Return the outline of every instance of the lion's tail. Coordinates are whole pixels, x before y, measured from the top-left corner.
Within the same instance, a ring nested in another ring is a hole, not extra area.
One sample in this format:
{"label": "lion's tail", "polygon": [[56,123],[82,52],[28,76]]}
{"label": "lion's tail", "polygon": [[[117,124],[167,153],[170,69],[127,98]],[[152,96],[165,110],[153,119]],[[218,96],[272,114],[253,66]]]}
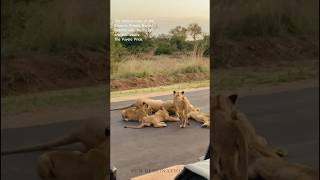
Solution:
{"label": "lion's tail", "polygon": [[247,180],[248,178],[248,171],[247,173],[248,165],[248,146],[247,141],[243,133],[239,129],[241,136],[238,137],[237,140],[238,145],[239,149],[239,167],[241,180]]}
{"label": "lion's tail", "polygon": [[1,155],[11,154],[18,153],[27,152],[44,150],[59,146],[65,145],[77,142],[78,140],[78,138],[72,134],[71,135],[67,135],[50,141],[46,143],[39,144],[27,146],[21,147],[22,148],[12,149],[6,150],[1,152]]}
{"label": "lion's tail", "polygon": [[135,105],[133,104],[128,106],[116,108],[112,109],[110,109],[110,111],[121,110],[127,109],[128,108],[135,107]]}

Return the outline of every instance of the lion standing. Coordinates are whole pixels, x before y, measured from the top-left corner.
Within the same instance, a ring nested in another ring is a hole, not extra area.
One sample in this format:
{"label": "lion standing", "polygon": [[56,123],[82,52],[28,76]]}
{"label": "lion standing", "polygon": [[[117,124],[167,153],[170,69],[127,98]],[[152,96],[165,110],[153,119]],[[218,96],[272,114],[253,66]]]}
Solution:
{"label": "lion standing", "polygon": [[173,91],[174,96],[174,100],[173,101],[176,111],[176,113],[180,120],[180,128],[185,128],[188,123],[188,112],[189,104],[184,95],[184,91],[178,92],[180,91]]}

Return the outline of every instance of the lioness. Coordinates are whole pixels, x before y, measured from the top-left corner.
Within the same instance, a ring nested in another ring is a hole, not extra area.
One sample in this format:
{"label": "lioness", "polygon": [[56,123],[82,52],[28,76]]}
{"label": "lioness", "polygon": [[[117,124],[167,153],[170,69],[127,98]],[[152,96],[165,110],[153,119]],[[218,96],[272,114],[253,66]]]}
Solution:
{"label": "lioness", "polygon": [[143,120],[142,119],[148,115],[151,110],[150,109],[149,105],[144,102],[143,103],[142,107],[133,107],[123,110],[122,110],[121,114],[122,120],[126,121],[130,120],[139,121],[139,122]]}
{"label": "lioness", "polygon": [[286,151],[282,149],[274,147],[272,147],[267,143],[266,139],[258,135],[257,134],[254,127],[252,126],[244,114],[234,111],[231,114],[232,119],[234,120],[243,131],[248,143],[249,149],[249,164],[256,159],[261,157],[265,157],[280,158],[286,155]]}
{"label": "lioness", "polygon": [[165,127],[168,125],[163,121],[179,121],[179,119],[175,118],[170,116],[167,110],[163,107],[161,107],[159,111],[158,111],[153,115],[148,116],[143,118],[140,125],[138,126],[125,126],[125,128],[132,128],[137,129],[142,128],[146,126],[152,126],[158,128]]}
{"label": "lioness", "polygon": [[268,158],[261,158],[257,160],[250,166],[249,171],[249,179],[256,179],[277,180],[314,180],[319,179],[319,172],[307,166],[295,163],[291,163],[286,161],[282,159]]}
{"label": "lioness", "polygon": [[187,101],[185,96],[184,95],[184,91],[178,92],[180,91],[173,91],[174,97],[173,101],[176,111],[176,113],[180,120],[180,128],[185,128],[188,123],[188,118],[189,106],[188,101]]}
{"label": "lioness", "polygon": [[101,144],[85,153],[78,151],[57,151],[47,152],[40,156],[37,165],[37,171],[42,180],[96,180],[104,180],[107,174],[107,168],[106,166],[108,162],[107,159],[107,153],[106,142],[101,143]]}
{"label": "lioness", "polygon": [[204,113],[199,111],[190,111],[188,114],[188,118],[191,118],[199,122],[204,123],[200,126],[203,127],[210,127],[210,119],[209,114]]}
{"label": "lioness", "polygon": [[149,105],[152,112],[154,113],[158,111],[162,107],[166,108],[170,113],[175,113],[175,110],[173,108],[173,102],[169,100],[168,101],[156,100],[148,98],[140,98],[142,99],[137,99],[136,102],[131,105],[123,107],[112,109],[109,111],[120,110],[127,109],[132,107],[136,107],[138,108],[144,105],[142,104],[145,103]]}
{"label": "lioness", "polygon": [[19,153],[24,152],[37,151],[44,150],[56,147],[75,143],[82,143],[85,147],[86,148],[84,152],[89,150],[90,149],[95,147],[100,144],[106,139],[105,134],[105,129],[107,126],[107,122],[104,120],[98,120],[90,119],[92,120],[87,120],[83,122],[79,128],[72,131],[68,134],[64,136],[54,139],[45,143],[27,146],[22,147],[20,148],[8,150],[1,152],[2,155],[5,154]]}
{"label": "lioness", "polygon": [[215,175],[222,179],[239,180],[247,180],[248,178],[247,170],[248,164],[248,146],[246,138],[244,133],[237,123],[231,118],[231,113],[234,108],[234,104],[236,99],[234,95],[227,97],[222,95],[218,95],[213,97],[213,116],[214,122],[213,157],[213,168]]}

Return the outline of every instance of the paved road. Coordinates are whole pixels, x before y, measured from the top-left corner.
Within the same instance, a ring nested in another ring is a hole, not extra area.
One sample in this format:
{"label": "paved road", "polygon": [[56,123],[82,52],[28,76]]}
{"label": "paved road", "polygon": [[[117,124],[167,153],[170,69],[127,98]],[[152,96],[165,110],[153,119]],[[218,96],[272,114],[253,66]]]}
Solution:
{"label": "paved road", "polygon": [[[189,121],[191,124],[188,128],[182,129],[179,128],[178,123],[174,122],[168,123],[168,127],[164,128],[124,129],[123,126],[129,124],[139,124],[135,122],[128,123],[120,120],[120,111],[112,111],[111,115],[112,119],[111,124],[111,161],[119,170],[119,180],[125,180],[145,173],[173,165],[190,163],[197,161],[199,157],[204,155],[209,144],[209,138],[210,132],[208,128],[201,128],[199,123]],[[187,96],[193,104],[205,112],[209,112],[209,91],[207,90],[195,91],[197,92],[186,93]],[[112,108],[126,106],[133,102],[132,101],[128,102],[112,103]],[[155,99],[160,99],[164,100],[173,99],[172,95],[166,96],[155,97]]]}
{"label": "paved road", "polygon": [[[314,167],[318,167],[319,137],[319,114],[318,110],[319,106],[319,87],[275,94],[243,97],[239,99],[238,107],[245,113],[256,128],[258,133],[266,137],[270,144],[285,146],[289,152],[288,160],[302,163],[310,165]],[[112,119],[111,124],[111,141],[112,163],[119,168],[119,172],[120,180],[151,170],[169,166],[174,164],[185,163],[196,161],[198,157],[204,154],[209,140],[209,130],[200,128],[198,123],[192,123],[190,127],[186,129],[179,129],[176,123],[169,123],[167,128],[160,129],[148,128],[140,130],[122,128],[126,124],[134,124],[120,121],[119,112],[116,111],[111,114]],[[78,121],[71,121],[69,122],[25,128],[13,129],[1,129],[1,135],[2,149],[9,147],[16,147],[22,144],[41,142],[64,133],[78,125]],[[8,180],[22,179],[31,180],[39,180],[36,175],[34,169],[36,160],[40,152],[1,156],[1,179]],[[187,94],[192,102],[205,111],[208,111],[209,105],[209,98],[208,91],[201,91]],[[130,102],[121,102],[111,104],[114,107],[130,104]],[[157,97],[160,99],[170,99],[170,96]],[[77,148],[76,145],[68,148]]]}

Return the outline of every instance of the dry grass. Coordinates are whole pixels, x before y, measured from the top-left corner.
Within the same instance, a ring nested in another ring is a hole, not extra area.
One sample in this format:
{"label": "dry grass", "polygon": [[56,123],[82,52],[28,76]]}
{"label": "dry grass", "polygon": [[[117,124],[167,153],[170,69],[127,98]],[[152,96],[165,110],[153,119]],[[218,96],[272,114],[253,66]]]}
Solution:
{"label": "dry grass", "polygon": [[209,58],[186,56],[179,57],[165,56],[155,56],[150,59],[143,60],[134,56],[128,56],[126,60],[118,64],[118,71],[111,75],[111,79],[118,79],[132,77],[145,77],[153,75],[164,75],[164,76],[181,74],[190,73],[197,73],[202,72],[209,73]]}

